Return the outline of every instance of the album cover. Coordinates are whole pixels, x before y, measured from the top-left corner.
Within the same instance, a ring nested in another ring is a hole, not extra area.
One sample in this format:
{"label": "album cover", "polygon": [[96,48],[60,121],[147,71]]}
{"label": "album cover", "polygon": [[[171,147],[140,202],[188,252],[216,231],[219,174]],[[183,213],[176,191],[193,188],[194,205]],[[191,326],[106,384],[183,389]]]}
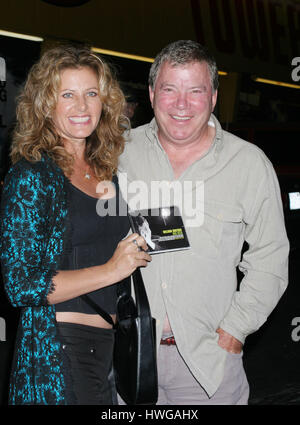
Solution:
{"label": "album cover", "polygon": [[175,206],[156,208],[146,210],[134,211],[129,213],[129,218],[133,232],[142,235],[147,242],[149,254],[155,254],[170,251],[189,249],[190,245],[179,209]]}

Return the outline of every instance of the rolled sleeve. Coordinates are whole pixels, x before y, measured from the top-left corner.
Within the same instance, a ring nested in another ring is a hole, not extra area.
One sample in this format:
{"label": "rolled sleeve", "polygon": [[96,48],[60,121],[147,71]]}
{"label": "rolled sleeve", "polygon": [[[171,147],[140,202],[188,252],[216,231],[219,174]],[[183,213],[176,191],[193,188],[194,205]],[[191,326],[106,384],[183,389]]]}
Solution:
{"label": "rolled sleeve", "polygon": [[267,162],[264,177],[257,188],[257,195],[245,227],[245,239],[250,247],[243,255],[239,268],[245,275],[241,282],[239,291],[234,293],[231,305],[225,317],[220,323],[220,327],[244,343],[246,336],[257,330],[265,321],[277,304],[288,284],[288,264],[289,242],[286,234],[279,184],[274,170],[271,164]]}

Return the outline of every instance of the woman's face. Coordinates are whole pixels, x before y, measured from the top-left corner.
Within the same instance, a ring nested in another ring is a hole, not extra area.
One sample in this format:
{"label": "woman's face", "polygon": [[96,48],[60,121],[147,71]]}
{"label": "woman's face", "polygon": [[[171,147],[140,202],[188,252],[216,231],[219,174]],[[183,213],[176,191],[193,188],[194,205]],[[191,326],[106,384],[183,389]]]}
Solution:
{"label": "woman's face", "polygon": [[65,140],[77,142],[84,141],[96,128],[99,122],[102,110],[102,101],[101,103],[97,76],[94,71],[88,67],[76,69],[72,68],[63,70],[60,75],[61,82],[58,95],[58,100],[54,112],[52,116],[54,124],[59,135]]}

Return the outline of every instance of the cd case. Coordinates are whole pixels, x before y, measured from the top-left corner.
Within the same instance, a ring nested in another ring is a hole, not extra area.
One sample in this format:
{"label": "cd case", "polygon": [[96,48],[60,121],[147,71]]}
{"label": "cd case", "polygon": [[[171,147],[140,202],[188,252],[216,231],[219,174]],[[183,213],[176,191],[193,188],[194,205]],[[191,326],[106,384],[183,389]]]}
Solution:
{"label": "cd case", "polygon": [[175,206],[171,206],[137,211],[131,211],[129,214],[129,218],[131,226],[133,232],[142,235],[148,244],[148,254],[154,254],[172,251],[189,249],[190,245],[179,209]]}

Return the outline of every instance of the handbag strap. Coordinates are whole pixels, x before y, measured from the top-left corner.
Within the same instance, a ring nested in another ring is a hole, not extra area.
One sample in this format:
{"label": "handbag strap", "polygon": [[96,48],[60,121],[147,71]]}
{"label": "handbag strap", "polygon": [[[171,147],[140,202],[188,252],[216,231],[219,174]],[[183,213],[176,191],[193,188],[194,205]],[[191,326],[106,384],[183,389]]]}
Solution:
{"label": "handbag strap", "polygon": [[114,327],[114,323],[110,315],[105,311],[97,304],[86,294],[82,295],[81,294],[81,298],[89,305],[105,320],[110,324]]}
{"label": "handbag strap", "polygon": [[[137,268],[132,275],[133,282],[135,295],[137,312],[139,316],[149,316],[150,312],[149,304],[143,280],[140,269],[141,268]],[[101,316],[105,320],[113,326],[115,325],[110,315],[91,299],[88,294],[85,294],[80,297]],[[121,282],[117,284],[117,291],[118,297],[129,296],[131,295],[131,277],[128,277]]]}
{"label": "handbag strap", "polygon": [[117,284],[117,293],[118,297],[126,295],[129,296],[131,296],[131,276],[129,276]]}
{"label": "handbag strap", "polygon": [[132,275],[135,295],[137,312],[139,316],[146,316],[150,317],[151,316],[149,303],[144,284],[140,268],[137,268],[133,273]]}
{"label": "handbag strap", "polygon": [[119,298],[131,298],[131,278],[132,278],[134,290],[135,298],[135,303],[137,311],[137,316],[151,316],[149,303],[144,284],[143,278],[139,267],[132,273],[133,274],[118,284],[117,293]]}

